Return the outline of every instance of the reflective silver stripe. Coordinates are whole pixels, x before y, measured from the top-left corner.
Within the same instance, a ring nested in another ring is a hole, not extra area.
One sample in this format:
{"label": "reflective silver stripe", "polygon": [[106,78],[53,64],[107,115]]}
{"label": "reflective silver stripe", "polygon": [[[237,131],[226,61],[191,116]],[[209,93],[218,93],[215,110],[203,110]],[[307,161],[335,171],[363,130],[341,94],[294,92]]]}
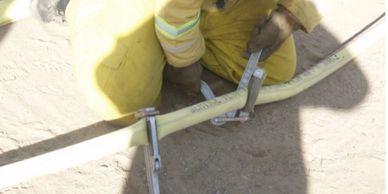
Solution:
{"label": "reflective silver stripe", "polygon": [[162,18],[158,16],[155,17],[155,25],[157,30],[163,34],[171,38],[176,38],[185,33],[191,30],[199,23],[200,17],[199,18],[200,13],[201,12],[199,12],[196,17],[192,20],[180,26],[176,27],[169,24]]}
{"label": "reflective silver stripe", "polygon": [[165,51],[170,52],[175,54],[182,53],[188,50],[189,49],[195,44],[196,40],[194,38],[194,40],[186,42],[183,43],[177,46],[174,46],[167,43],[161,42],[161,45]]}

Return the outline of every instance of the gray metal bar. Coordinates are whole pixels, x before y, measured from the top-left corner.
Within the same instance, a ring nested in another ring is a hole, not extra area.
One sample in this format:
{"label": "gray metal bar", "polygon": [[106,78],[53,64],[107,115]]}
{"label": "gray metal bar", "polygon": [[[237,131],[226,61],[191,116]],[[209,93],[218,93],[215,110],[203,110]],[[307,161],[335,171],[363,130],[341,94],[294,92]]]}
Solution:
{"label": "gray metal bar", "polygon": [[135,114],[137,118],[145,118],[146,120],[147,132],[147,136],[149,144],[144,146],[144,152],[146,165],[147,177],[149,189],[150,194],[160,194],[159,181],[159,174],[161,170],[161,159],[158,142],[158,135],[156,119],[155,115],[159,113],[155,108],[151,107],[140,110]]}

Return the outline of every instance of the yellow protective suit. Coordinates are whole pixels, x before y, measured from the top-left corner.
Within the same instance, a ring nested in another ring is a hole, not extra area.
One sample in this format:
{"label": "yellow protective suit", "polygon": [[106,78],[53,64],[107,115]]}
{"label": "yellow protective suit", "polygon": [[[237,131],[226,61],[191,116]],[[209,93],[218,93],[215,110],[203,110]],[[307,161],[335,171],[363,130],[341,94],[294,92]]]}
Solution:
{"label": "yellow protective suit", "polygon": [[[205,67],[224,78],[237,83],[241,76],[247,61],[240,56],[245,47],[254,24],[262,17],[267,16],[279,3],[287,8],[300,20],[306,32],[310,32],[318,22],[320,18],[311,2],[306,0],[229,0],[221,10],[216,8],[215,1],[205,0],[136,0],[71,0],[66,10],[66,16],[71,28],[71,39],[77,78],[84,93],[89,106],[107,120],[115,124],[128,125],[134,121],[134,111],[149,106],[158,106],[160,101],[160,92],[162,81],[162,72],[166,61],[175,66],[186,66],[200,59]],[[267,73],[266,84],[270,84],[288,81],[294,74],[296,63],[296,56],[293,38],[289,37],[281,48],[262,64]]]}

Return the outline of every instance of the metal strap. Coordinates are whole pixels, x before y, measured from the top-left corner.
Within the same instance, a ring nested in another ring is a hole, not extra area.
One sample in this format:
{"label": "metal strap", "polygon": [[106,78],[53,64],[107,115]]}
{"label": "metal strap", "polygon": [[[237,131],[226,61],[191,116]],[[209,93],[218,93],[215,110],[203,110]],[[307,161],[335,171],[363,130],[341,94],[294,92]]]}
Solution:
{"label": "metal strap", "polygon": [[245,69],[241,79],[238,86],[237,91],[238,89],[247,88],[249,81],[252,76],[254,72],[257,68],[257,65],[261,56],[262,52],[262,50],[259,51],[251,54],[251,55],[248,61],[248,63]]}

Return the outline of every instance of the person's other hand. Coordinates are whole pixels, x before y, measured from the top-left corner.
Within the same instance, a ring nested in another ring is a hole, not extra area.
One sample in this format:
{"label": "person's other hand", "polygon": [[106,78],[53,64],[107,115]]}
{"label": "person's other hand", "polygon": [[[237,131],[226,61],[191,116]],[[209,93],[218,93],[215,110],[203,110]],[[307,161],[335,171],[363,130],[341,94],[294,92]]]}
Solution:
{"label": "person's other hand", "polygon": [[192,64],[191,65],[184,67],[179,67],[181,68],[170,66],[172,65],[167,64],[165,68],[164,73],[168,81],[169,81],[174,84],[174,86],[183,91],[187,96],[191,97],[195,97],[199,94],[200,90],[200,84],[201,76],[203,69],[199,61]]}
{"label": "person's other hand", "polygon": [[292,15],[285,7],[279,6],[276,10],[272,12],[270,16],[266,18],[263,18],[257,23],[252,31],[250,39],[247,44],[247,51],[250,53],[256,52],[262,49],[264,49],[260,60],[262,61],[266,59],[279,49],[285,40],[295,31],[301,28],[301,25],[295,16]]}

